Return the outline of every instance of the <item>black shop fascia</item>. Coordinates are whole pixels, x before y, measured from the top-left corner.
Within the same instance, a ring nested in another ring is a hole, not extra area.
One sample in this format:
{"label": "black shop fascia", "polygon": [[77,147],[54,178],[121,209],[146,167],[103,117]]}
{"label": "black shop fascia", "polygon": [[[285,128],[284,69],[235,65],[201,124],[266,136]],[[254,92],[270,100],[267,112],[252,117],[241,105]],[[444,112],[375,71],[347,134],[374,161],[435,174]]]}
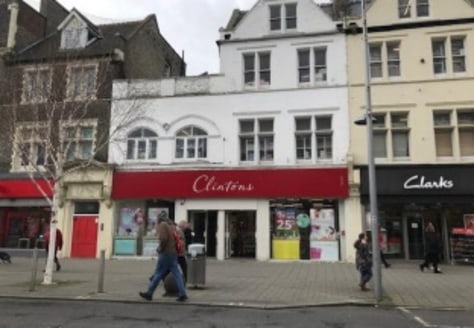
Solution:
{"label": "black shop fascia", "polygon": [[[467,203],[472,202],[474,194],[474,165],[406,165],[402,166],[376,165],[375,169],[376,175],[377,197],[379,203],[423,203],[427,204],[432,203]],[[369,202],[369,186],[367,165],[360,168],[360,185],[361,201],[365,204]]]}

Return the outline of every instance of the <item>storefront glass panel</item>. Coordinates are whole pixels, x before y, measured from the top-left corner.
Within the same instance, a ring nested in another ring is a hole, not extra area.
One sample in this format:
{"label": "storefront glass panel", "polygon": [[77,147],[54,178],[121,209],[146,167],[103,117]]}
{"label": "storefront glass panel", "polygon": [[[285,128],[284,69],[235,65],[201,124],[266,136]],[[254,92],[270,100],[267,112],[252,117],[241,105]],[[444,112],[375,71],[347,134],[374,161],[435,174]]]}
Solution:
{"label": "storefront glass panel", "polygon": [[115,219],[114,246],[114,255],[147,256],[156,256],[156,249],[158,245],[157,234],[158,219],[162,217],[174,219],[173,216],[174,203],[162,201],[124,201],[119,203]]}
{"label": "storefront glass panel", "polygon": [[298,199],[296,200],[274,200],[270,202],[271,228],[271,246],[273,259],[291,259],[295,260],[302,259],[320,261],[339,261],[340,257],[338,234],[339,227],[336,202],[319,200]]}
{"label": "storefront glass panel", "polygon": [[42,237],[48,226],[50,211],[46,208],[23,208],[19,209],[4,209],[3,215],[0,222],[1,227],[0,232],[0,246],[7,248],[22,248],[31,249],[36,246],[42,249]]}

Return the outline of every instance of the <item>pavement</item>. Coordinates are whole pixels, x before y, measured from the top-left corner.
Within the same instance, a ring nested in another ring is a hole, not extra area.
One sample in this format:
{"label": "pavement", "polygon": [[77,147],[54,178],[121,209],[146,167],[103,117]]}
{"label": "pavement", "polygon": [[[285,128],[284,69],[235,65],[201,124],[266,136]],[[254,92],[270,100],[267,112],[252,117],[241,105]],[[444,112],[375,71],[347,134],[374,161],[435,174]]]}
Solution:
{"label": "pavement", "polygon": [[[205,283],[197,286],[188,285],[187,290],[189,299],[187,303],[198,305],[248,307],[272,309],[295,307],[350,305],[372,305],[435,309],[474,310],[474,265],[453,264],[440,265],[444,274],[434,274],[426,269],[423,274],[419,269],[419,261],[391,261],[392,265],[389,269],[382,268],[383,300],[377,304],[372,291],[362,292],[358,286],[358,274],[353,263],[323,263],[307,261],[279,261],[233,260],[219,261],[207,258],[206,263]],[[42,285],[44,258],[39,258],[36,283],[32,284],[33,259],[24,257],[14,257],[11,264],[0,264],[0,297],[8,298],[80,300],[126,302],[145,302],[138,296],[138,292],[146,290],[148,279],[155,267],[156,259],[125,258],[105,260],[104,280],[101,289],[99,285],[100,260],[72,259],[61,259],[62,270],[53,274],[53,285]],[[163,297],[164,288],[162,284],[156,290],[152,303],[175,303],[175,297]]]}

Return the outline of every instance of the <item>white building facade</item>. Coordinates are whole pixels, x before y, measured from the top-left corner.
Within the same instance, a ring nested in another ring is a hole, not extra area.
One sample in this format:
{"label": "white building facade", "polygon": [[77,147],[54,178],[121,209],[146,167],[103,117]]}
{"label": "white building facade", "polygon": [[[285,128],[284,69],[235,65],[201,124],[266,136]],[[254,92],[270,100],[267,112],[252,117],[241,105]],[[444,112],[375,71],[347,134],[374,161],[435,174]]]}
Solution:
{"label": "white building facade", "polygon": [[351,221],[351,213],[360,213],[360,199],[349,196],[352,182],[351,164],[347,157],[349,139],[345,36],[337,30],[336,23],[312,0],[286,1],[260,0],[248,12],[234,11],[227,27],[221,30],[219,43],[221,71],[218,75],[147,81],[114,81],[112,125],[119,124],[122,109],[134,106],[144,114],[122,135],[113,137],[108,160],[118,167],[113,176],[112,196],[115,215],[115,227],[110,242],[114,255],[154,255],[156,245],[155,228],[159,215],[167,215],[176,221],[188,220],[195,231],[194,242],[205,244],[207,254],[221,260],[236,257],[248,257],[260,260],[274,259],[335,261],[353,259],[352,241],[360,230],[360,222]]}

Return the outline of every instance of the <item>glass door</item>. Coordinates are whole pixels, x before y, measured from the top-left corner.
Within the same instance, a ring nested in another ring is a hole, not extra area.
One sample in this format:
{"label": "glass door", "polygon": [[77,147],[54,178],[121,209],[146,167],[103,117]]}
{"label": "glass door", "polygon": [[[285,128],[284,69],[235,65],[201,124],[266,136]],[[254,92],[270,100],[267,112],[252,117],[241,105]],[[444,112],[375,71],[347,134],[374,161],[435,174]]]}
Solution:
{"label": "glass door", "polygon": [[228,211],[226,214],[226,226],[225,230],[226,234],[226,258],[235,257],[242,257],[255,258],[256,254],[256,241],[255,237],[256,227],[256,211]]}
{"label": "glass door", "polygon": [[408,251],[409,259],[421,259],[424,257],[423,234],[424,225],[423,223],[423,219],[420,213],[414,214],[407,214],[406,218],[407,228],[408,247]]}

